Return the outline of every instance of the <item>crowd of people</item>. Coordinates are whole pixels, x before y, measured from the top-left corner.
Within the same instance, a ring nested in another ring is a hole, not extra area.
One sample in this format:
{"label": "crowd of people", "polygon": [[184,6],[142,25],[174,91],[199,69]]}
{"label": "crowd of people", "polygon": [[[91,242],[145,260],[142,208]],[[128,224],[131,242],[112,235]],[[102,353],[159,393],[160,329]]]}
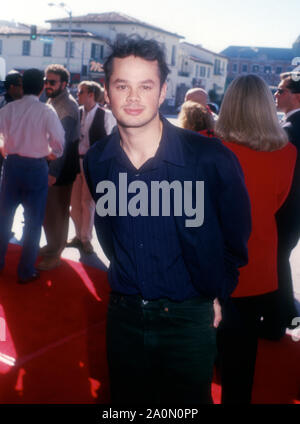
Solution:
{"label": "crowd of people", "polygon": [[[59,267],[64,247],[77,247],[87,254],[93,253],[92,232],[94,224],[98,239],[110,263],[108,274],[111,291],[107,319],[107,350],[112,402],[119,404],[206,404],[212,402],[211,391],[213,368],[217,364],[222,386],[222,404],[251,404],[258,337],[280,340],[297,315],[294,299],[289,257],[300,236],[300,160],[297,155],[300,144],[300,75],[296,73],[283,74],[274,100],[270,90],[263,80],[254,74],[236,78],[227,89],[219,111],[202,88],[193,88],[187,92],[178,119],[180,127],[175,127],[158,112],[166,96],[166,82],[169,71],[163,51],[157,42],[134,36],[116,41],[104,64],[105,90],[95,81],[83,81],[78,85],[77,102],[68,91],[70,73],[61,65],[49,65],[45,72],[30,68],[22,74],[10,73],[6,79],[6,94],[0,106],[0,137],[2,141],[3,164],[0,195],[0,273],[3,268],[16,206],[23,204],[25,221],[22,252],[18,268],[18,283],[26,284],[39,278],[39,272]],[[198,225],[187,225],[188,209],[185,202],[190,195],[192,204],[204,210],[204,221]],[[159,183],[163,205],[154,204],[153,198],[141,194],[145,187],[152,196],[153,183]],[[76,236],[68,242],[69,216],[74,221]],[[102,181],[115,188],[113,199],[99,185]],[[287,115],[281,127],[276,114],[276,107]],[[39,248],[42,225],[48,242],[43,248]],[[203,205],[198,202],[199,182],[204,184]],[[164,209],[166,192],[170,202],[169,213]],[[127,208],[123,206],[124,192],[130,196]],[[38,100],[43,91],[48,99],[47,104]],[[184,189],[181,197],[174,194],[178,186]],[[188,182],[194,182],[197,188],[187,191]],[[119,175],[126,175],[126,185],[120,182]],[[184,198],[184,211],[178,206]],[[43,259],[36,265],[38,254]]]}

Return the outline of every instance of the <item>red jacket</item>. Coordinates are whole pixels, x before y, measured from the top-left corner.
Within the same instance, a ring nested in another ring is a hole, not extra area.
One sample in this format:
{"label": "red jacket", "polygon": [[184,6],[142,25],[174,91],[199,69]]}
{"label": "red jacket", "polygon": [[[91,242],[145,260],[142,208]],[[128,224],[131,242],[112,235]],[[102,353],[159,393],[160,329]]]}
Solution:
{"label": "red jacket", "polygon": [[243,145],[232,142],[223,142],[223,144],[233,152],[239,160],[245,176],[245,181],[249,194],[251,206],[252,226],[252,230],[248,244],[248,250],[249,260],[248,265],[240,269],[240,276],[238,285],[232,295],[234,297],[241,297],[258,295],[274,291],[278,288],[277,267],[277,228],[275,218],[275,214],[286,198],[289,192],[292,180],[297,154],[296,148],[290,143],[280,150],[269,152],[257,151]]}

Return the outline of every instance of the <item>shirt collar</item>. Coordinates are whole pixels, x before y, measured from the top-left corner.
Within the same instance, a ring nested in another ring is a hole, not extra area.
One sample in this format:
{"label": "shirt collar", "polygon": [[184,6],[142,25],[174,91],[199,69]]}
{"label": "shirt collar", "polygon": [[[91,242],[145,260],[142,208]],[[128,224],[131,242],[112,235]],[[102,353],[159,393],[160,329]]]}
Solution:
{"label": "shirt collar", "polygon": [[39,97],[35,95],[29,94],[31,95],[25,95],[22,97],[26,102],[26,99],[34,100],[35,101],[39,101]]}
{"label": "shirt collar", "polygon": [[[180,166],[184,166],[185,164],[180,137],[177,128],[173,125],[165,118],[161,114],[160,116],[163,126],[162,136],[160,144],[156,154],[158,154],[161,160]],[[101,162],[112,158],[119,155],[121,153],[120,140],[120,135],[118,129],[114,131],[104,149],[98,161]]]}
{"label": "shirt collar", "polygon": [[300,111],[300,108],[296,109],[295,109],[291,111],[290,111],[286,114],[285,119],[289,118],[289,117],[295,113]]}
{"label": "shirt collar", "polygon": [[85,108],[84,107],[84,105],[82,109],[84,114],[87,115],[92,114],[97,111],[95,110],[100,107],[99,106],[97,103],[96,103],[93,108],[88,111],[87,112]]}

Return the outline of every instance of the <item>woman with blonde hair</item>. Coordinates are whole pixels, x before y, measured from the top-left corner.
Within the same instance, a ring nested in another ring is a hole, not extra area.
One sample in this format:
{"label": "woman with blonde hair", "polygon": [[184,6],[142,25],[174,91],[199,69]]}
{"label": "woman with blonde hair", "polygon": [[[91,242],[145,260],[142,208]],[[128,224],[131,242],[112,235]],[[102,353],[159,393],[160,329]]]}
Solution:
{"label": "woman with blonde hair", "polygon": [[295,147],[288,142],[286,134],[279,124],[272,94],[265,82],[255,74],[236,78],[230,85],[225,94],[216,126],[216,134],[230,150],[234,152],[239,160],[244,173],[251,204],[252,230],[248,245],[248,264],[240,270],[239,284],[231,296],[222,306],[223,320],[219,329],[219,354],[222,388],[222,403],[250,403],[253,381],[260,324],[265,314],[273,316],[276,325],[276,306],[274,301],[277,288],[277,231],[275,214],[287,197],[291,185],[297,153]]}
{"label": "woman with blonde hair", "polygon": [[187,100],[182,106],[178,118],[181,127],[187,129],[195,131],[207,136],[213,136],[214,122],[213,116],[209,109],[201,104],[190,100]]}

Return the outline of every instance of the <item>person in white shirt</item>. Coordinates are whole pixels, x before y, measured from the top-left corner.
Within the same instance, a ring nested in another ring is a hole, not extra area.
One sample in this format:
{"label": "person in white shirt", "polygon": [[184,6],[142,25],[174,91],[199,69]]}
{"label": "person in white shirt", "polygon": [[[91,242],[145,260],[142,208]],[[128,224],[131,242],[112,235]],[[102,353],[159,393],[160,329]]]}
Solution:
{"label": "person in white shirt", "polygon": [[8,245],[10,232],[15,211],[19,204],[23,204],[25,221],[22,252],[18,267],[18,283],[26,283],[36,279],[39,275],[35,268],[35,263],[38,253],[42,225],[44,217],[48,188],[48,165],[47,160],[53,160],[62,155],[64,143],[64,130],[54,109],[49,105],[41,103],[39,99],[44,87],[43,72],[37,69],[29,69],[24,72],[23,81],[24,98],[7,104],[0,112],[0,134],[3,141],[2,151],[5,157],[1,184],[0,199],[0,270],[3,270],[5,263],[5,257]]}
{"label": "person in white shirt", "polygon": [[70,214],[75,226],[76,235],[71,241],[67,243],[67,247],[76,247],[81,249],[85,254],[89,254],[93,253],[93,247],[91,243],[95,209],[95,204],[92,198],[86,182],[83,170],[83,158],[86,153],[92,144],[100,140],[107,135],[109,135],[116,124],[116,120],[110,110],[100,107],[98,103],[101,97],[101,86],[97,83],[93,81],[82,81],[78,87],[78,101],[80,108],[81,129],[79,147],[79,162],[80,170],[73,185],[71,200],[71,210]]}

